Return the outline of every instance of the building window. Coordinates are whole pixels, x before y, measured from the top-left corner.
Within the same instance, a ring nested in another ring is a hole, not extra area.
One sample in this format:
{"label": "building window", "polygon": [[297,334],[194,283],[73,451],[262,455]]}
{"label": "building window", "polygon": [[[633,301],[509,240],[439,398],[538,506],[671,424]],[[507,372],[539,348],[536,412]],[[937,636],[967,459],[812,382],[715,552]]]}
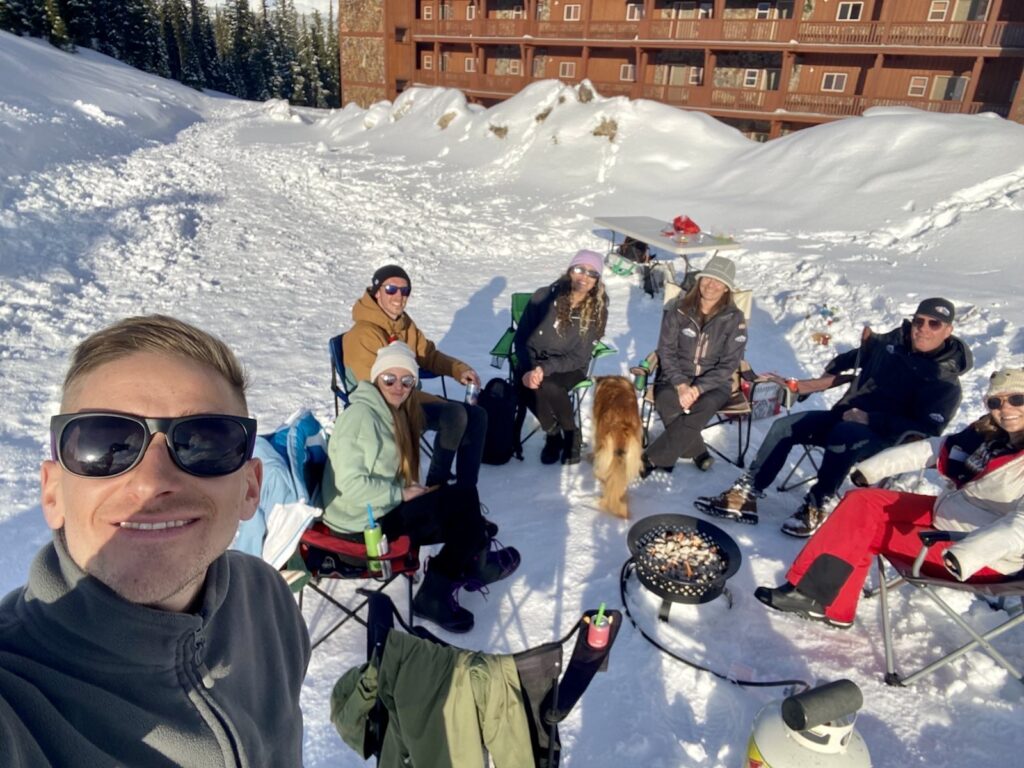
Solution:
{"label": "building window", "polygon": [[822,91],[838,92],[844,92],[847,81],[847,73],[824,73],[821,88]]}
{"label": "building window", "polygon": [[635,82],[636,78],[636,73],[635,64],[630,63],[620,65],[620,81]]}
{"label": "building window", "polygon": [[713,2],[700,2],[698,10],[698,19],[709,19],[713,17]]}
{"label": "building window", "polygon": [[473,21],[475,18],[476,6],[471,3],[466,7],[466,21]]}
{"label": "building window", "polygon": [[422,70],[433,70],[433,58],[432,54],[424,53],[422,57]]}
{"label": "building window", "polygon": [[447,21],[452,19],[451,5],[446,4],[441,4],[439,8],[439,20]]}
{"label": "building window", "polygon": [[447,51],[441,54],[439,62],[439,68],[441,72],[445,72],[449,71],[450,67],[450,55]]}
{"label": "building window", "polygon": [[476,60],[471,56],[464,59],[464,71],[468,73],[472,73],[476,71]]}
{"label": "building window", "polygon": [[520,76],[522,72],[521,60],[517,59],[511,59],[508,63],[508,74],[515,76]]}
{"label": "building window", "polygon": [[744,73],[743,84],[743,88],[754,88],[758,87],[760,76],[760,70],[754,69],[746,69]]}
{"label": "building window", "polygon": [[688,81],[690,85],[701,85],[703,80],[703,67],[691,67],[689,71],[689,76]]}
{"label": "building window", "polygon": [[421,10],[423,20],[432,20],[433,5],[423,5]]}
{"label": "building window", "polygon": [[863,9],[863,2],[839,2],[836,19],[839,21],[860,21]]}
{"label": "building window", "polygon": [[758,2],[756,7],[755,16],[756,19],[770,19],[772,8],[770,2]]}
{"label": "building window", "polygon": [[910,80],[907,95],[913,97],[924,97],[927,91],[928,77],[924,76],[915,76],[910,78]]}
{"label": "building window", "polygon": [[564,6],[564,10],[563,19],[566,21],[579,21],[581,18],[581,5],[577,4],[571,4]]}
{"label": "building window", "polygon": [[512,13],[512,19],[524,19],[524,9],[522,5],[517,5],[513,6]]}
{"label": "building window", "polygon": [[574,78],[576,74],[576,66],[575,62],[570,62],[564,61],[559,63],[559,78]]}
{"label": "building window", "polygon": [[933,22],[940,22],[945,21],[948,10],[949,4],[948,0],[933,0],[928,13],[927,20]]}
{"label": "building window", "polygon": [[932,86],[931,100],[963,102],[968,82],[968,77],[946,76],[935,76]]}
{"label": "building window", "polygon": [[409,36],[407,28],[399,27],[395,27],[395,42],[400,43],[404,43],[409,41]]}
{"label": "building window", "polygon": [[641,4],[631,3],[626,5],[626,21],[639,21],[643,19],[644,6]]}

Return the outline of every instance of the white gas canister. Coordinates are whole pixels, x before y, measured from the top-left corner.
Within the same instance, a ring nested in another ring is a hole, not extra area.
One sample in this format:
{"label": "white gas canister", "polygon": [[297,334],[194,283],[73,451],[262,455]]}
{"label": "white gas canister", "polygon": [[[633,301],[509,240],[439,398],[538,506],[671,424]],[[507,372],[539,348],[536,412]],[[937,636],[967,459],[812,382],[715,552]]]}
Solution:
{"label": "white gas canister", "polygon": [[804,692],[766,705],[756,717],[748,746],[746,768],[871,768],[870,756],[864,740],[854,729],[856,715],[863,702],[862,691],[850,680],[839,680]]}

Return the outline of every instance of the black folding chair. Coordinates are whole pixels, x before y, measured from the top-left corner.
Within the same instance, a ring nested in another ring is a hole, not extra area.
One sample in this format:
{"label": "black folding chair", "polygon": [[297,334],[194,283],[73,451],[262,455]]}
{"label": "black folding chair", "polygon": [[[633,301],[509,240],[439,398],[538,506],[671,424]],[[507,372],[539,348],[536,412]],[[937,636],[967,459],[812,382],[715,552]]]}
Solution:
{"label": "black folding chair", "polygon": [[[562,639],[511,655],[519,676],[524,706],[536,768],[557,768],[561,759],[561,745],[557,725],[565,719],[582,696],[597,672],[606,669],[608,657],[622,622],[621,612],[612,610],[605,613],[611,623],[607,644],[601,649],[590,646],[587,641],[587,627],[597,612],[588,610]],[[400,626],[423,643],[446,644],[421,627],[408,627],[395,609],[389,597],[382,593],[373,593],[369,598],[367,637],[367,658],[371,663],[384,657],[387,641],[397,619]],[[364,759],[371,754],[379,757],[388,724],[388,712],[378,697],[366,724],[364,740]],[[563,666],[564,646],[576,636],[568,664]]]}

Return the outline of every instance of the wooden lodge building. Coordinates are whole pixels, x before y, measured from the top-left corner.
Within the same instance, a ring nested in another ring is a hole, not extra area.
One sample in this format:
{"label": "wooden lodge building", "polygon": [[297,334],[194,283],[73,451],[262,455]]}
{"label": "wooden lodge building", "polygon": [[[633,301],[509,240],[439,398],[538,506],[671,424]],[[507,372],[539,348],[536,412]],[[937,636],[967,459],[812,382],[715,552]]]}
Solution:
{"label": "wooden lodge building", "polygon": [[1024,0],[600,0],[340,0],[342,100],[366,106],[381,99],[392,99],[412,84],[462,89],[470,101],[490,106],[509,97],[534,80],[556,78],[570,84],[588,78],[603,96],[624,95],[706,112],[762,140],[880,106],[910,106],[929,111],[971,113],[987,111],[1024,124],[1024,89],[1020,88],[1024,63]]}

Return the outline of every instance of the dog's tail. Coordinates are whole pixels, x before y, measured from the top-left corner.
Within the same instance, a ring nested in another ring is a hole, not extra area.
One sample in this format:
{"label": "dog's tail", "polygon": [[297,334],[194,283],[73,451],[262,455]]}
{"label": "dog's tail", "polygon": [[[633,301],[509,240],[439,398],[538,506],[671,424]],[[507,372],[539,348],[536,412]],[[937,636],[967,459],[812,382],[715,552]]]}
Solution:
{"label": "dog's tail", "polygon": [[629,440],[625,446],[617,447],[613,436],[607,435],[595,453],[594,466],[595,476],[603,483],[602,504],[607,510],[620,517],[628,517],[628,508],[626,494],[628,484],[639,476],[641,469],[641,446],[639,440]]}

